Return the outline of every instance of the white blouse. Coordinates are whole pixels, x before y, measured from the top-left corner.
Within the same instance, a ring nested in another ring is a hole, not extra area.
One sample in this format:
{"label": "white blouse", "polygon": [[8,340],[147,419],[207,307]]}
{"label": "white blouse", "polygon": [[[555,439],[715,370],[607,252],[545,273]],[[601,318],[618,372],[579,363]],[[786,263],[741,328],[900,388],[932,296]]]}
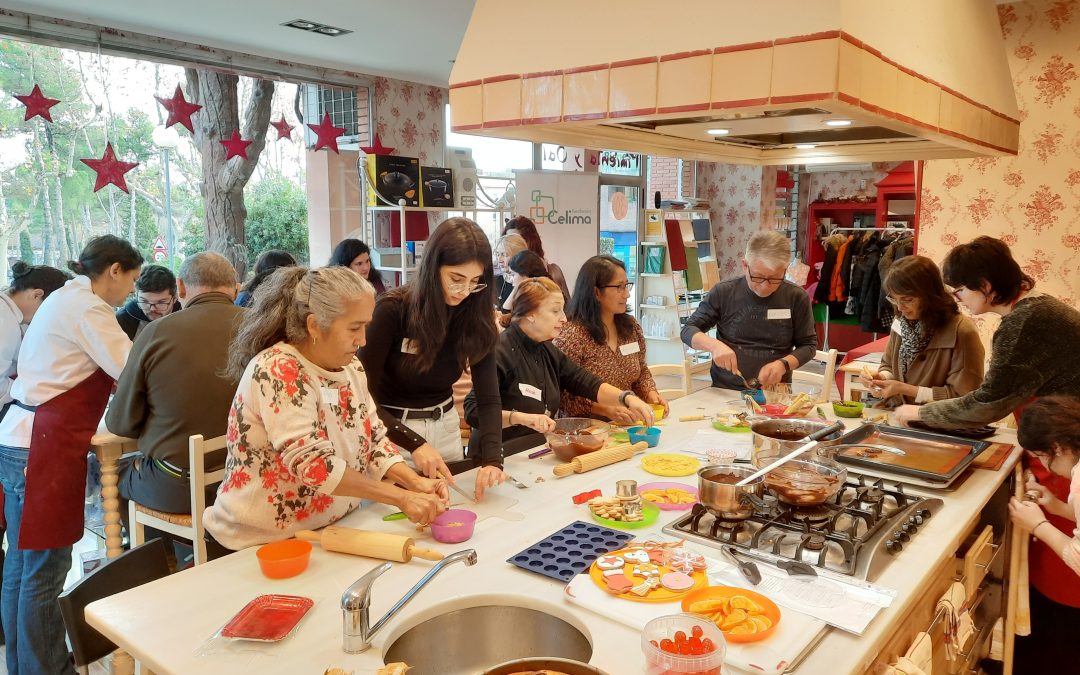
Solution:
{"label": "white blouse", "polygon": [[[10,396],[28,406],[37,406],[71,389],[89,377],[99,368],[116,380],[120,375],[133,345],[117,321],[112,307],[92,291],[89,277],[80,275],[68,282],[44,301],[26,330],[17,361],[18,377],[11,386]],[[0,424],[0,445],[19,448],[29,448],[35,414],[13,405]]]}
{"label": "white blouse", "polygon": [[17,361],[25,327],[23,323],[23,314],[8,293],[0,293],[0,406],[9,403],[12,399],[10,392],[17,369]]}

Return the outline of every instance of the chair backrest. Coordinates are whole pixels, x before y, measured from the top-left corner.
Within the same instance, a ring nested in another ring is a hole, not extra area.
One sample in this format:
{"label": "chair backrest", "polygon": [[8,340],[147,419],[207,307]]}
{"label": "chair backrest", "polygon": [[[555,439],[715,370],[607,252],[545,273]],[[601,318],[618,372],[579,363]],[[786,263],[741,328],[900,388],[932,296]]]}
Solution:
{"label": "chair backrest", "polygon": [[658,377],[673,376],[680,378],[681,383],[680,388],[672,388],[658,389],[658,393],[666,400],[672,400],[690,394],[690,389],[691,377],[688,364],[684,361],[683,363],[675,364],[656,364],[648,366],[649,369],[654,378]]}
{"label": "chair backrest", "polygon": [[80,668],[100,659],[117,649],[116,645],[85,622],[84,609],[90,603],[162,578],[170,574],[163,539],[155,538],[108,561],[102,566],[87,575],[61,594],[58,599],[63,621],[71,643],[76,666]]}
{"label": "chair backrest", "polygon": [[193,543],[195,547],[201,546],[204,538],[203,516],[206,506],[206,486],[222,482],[225,474],[224,463],[219,469],[207,471],[207,458],[210,454],[225,450],[227,444],[225,435],[206,440],[200,435],[191,435],[189,439],[189,452],[190,482],[192,513],[192,524],[195,534]]}
{"label": "chair backrest", "polygon": [[835,348],[827,351],[817,350],[813,360],[824,363],[824,372],[820,374],[797,369],[791,373],[793,382],[805,382],[821,386],[821,392],[818,398],[819,401],[829,401],[831,397],[831,390],[834,383],[837,357],[838,352]]}

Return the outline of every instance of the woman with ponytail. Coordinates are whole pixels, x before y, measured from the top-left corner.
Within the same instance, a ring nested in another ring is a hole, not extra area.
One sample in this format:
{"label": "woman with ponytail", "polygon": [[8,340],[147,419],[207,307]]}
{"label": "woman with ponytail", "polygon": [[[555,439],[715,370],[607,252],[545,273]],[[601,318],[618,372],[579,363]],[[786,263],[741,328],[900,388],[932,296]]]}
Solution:
{"label": "woman with ponytail", "polygon": [[13,675],[72,673],[57,600],[71,564],[71,546],[82,537],[88,447],[105,410],[114,382],[124,368],[132,344],[113,314],[133,290],[143,259],[129,242],[109,234],[92,239],[69,267],[79,276],[51,294],[36,310],[22,342],[17,363],[18,377],[11,386],[12,405],[0,424],[0,482],[3,486],[8,545],[0,604],[0,613],[7,642],[7,672]]}
{"label": "woman with ponytail", "polygon": [[204,519],[210,556],[290,537],[300,530],[317,529],[340,519],[365,499],[393,505],[418,524],[426,525],[446,508],[447,487],[443,481],[419,476],[404,462],[386,436],[356,352],[364,345],[375,302],[375,290],[368,281],[346,267],[335,266],[314,270],[289,266],[274,271],[266,280],[229,350],[225,375],[240,379],[228,419],[226,472],[214,505],[206,510]]}

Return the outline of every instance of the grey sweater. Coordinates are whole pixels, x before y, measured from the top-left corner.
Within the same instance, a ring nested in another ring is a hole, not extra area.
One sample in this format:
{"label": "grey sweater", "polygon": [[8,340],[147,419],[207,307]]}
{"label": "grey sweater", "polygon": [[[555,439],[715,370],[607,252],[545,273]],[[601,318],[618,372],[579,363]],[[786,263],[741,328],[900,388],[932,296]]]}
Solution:
{"label": "grey sweater", "polygon": [[[761,298],[750,289],[743,276],[718,283],[708,293],[681,331],[681,339],[690,346],[694,335],[717,328],[716,337],[735,351],[739,369],[746,378],[756,377],[762,365],[793,353],[801,365],[812,359],[816,351],[817,339],[809,297],[803,289],[785,280],[777,290],[766,298]],[[743,389],[743,383],[736,375],[718,367],[713,363],[711,369],[713,386],[734,389]]]}
{"label": "grey sweater", "polygon": [[944,429],[975,428],[1000,420],[1033,397],[1062,394],[1080,397],[1080,312],[1051,296],[1037,295],[1022,299],[1009,314],[1003,318],[993,337],[991,359],[983,384],[977,389],[961,397],[928,403],[920,409],[920,419],[929,425]]}

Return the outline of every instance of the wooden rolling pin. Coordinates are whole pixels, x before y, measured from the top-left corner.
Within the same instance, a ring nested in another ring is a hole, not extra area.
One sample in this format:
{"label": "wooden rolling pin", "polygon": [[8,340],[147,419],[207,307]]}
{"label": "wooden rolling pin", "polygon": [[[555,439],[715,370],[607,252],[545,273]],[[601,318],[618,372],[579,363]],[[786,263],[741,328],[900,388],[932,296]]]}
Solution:
{"label": "wooden rolling pin", "polygon": [[413,557],[436,561],[444,558],[443,554],[434,550],[416,547],[412,538],[400,535],[341,527],[328,526],[318,531],[303,530],[296,533],[296,538],[319,543],[325,550],[399,562],[410,562]]}
{"label": "wooden rolling pin", "polygon": [[641,441],[633,445],[626,443],[576,457],[571,462],[558,465],[553,470],[554,475],[561,478],[576,473],[582,473],[627,459],[640,452],[644,452],[648,447],[646,442]]}

